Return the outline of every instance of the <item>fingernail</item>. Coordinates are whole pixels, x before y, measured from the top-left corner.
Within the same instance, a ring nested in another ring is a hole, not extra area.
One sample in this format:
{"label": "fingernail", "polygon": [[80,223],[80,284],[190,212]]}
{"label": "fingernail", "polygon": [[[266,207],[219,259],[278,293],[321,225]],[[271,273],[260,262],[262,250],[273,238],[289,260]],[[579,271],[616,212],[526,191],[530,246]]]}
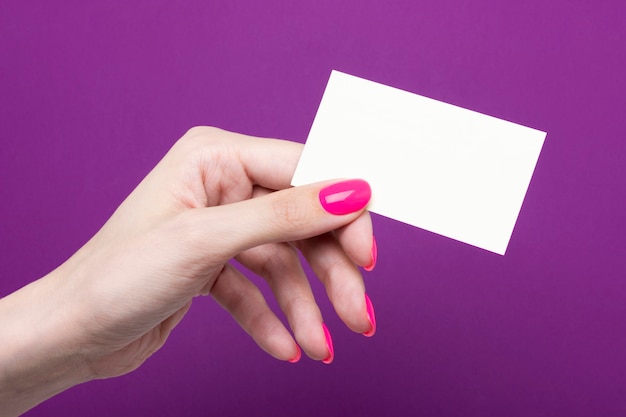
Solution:
{"label": "fingernail", "polygon": [[368,319],[370,323],[371,327],[369,331],[363,333],[364,336],[369,337],[373,336],[375,334],[376,330],[376,320],[374,311],[372,303],[368,295],[366,293],[365,295],[365,299]]}
{"label": "fingernail", "polygon": [[332,340],[330,333],[328,329],[324,323],[322,323],[323,330],[325,335],[327,348],[329,353],[328,357],[321,361],[325,364],[331,364],[334,358],[334,350]]}
{"label": "fingernail", "polygon": [[366,181],[359,179],[352,179],[335,183],[324,188],[319,192],[319,197],[322,207],[329,213],[337,215],[342,215],[358,211],[365,207],[368,203],[371,197],[371,190],[369,185]]}
{"label": "fingernail", "polygon": [[288,362],[293,363],[297,363],[301,358],[301,351],[300,347],[296,344],[297,354],[292,359],[288,360]]}
{"label": "fingernail", "polygon": [[371,252],[371,263],[367,266],[364,267],[364,270],[369,272],[373,270],[376,264],[377,258],[377,245],[375,237],[373,237],[373,240]]}

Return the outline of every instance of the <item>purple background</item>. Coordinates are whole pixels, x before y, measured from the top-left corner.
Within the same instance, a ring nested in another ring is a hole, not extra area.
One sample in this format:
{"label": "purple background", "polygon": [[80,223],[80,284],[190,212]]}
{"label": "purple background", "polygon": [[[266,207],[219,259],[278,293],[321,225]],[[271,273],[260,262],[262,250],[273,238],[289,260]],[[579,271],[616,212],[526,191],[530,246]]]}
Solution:
{"label": "purple background", "polygon": [[305,358],[297,365],[278,362],[259,350],[231,318],[209,299],[198,300],[165,347],[136,372],[121,378],[81,385],[30,411],[29,416],[70,415],[138,415],[399,416],[626,416],[626,214],[626,153],[624,119],[626,104],[626,2],[620,1],[537,0],[514,2],[496,0],[398,1],[146,1],[63,1],[1,1],[0,9],[0,294],[4,295],[49,272],[82,245],[168,149],[190,126],[206,124],[255,135],[305,141],[328,77],[333,68],[549,132],[506,256],[502,257],[377,216],[373,219],[379,247],[379,264],[365,279],[376,309],[379,331],[372,340],[352,333],[340,323],[316,281],[313,285],[335,341],[336,361],[329,367]]}

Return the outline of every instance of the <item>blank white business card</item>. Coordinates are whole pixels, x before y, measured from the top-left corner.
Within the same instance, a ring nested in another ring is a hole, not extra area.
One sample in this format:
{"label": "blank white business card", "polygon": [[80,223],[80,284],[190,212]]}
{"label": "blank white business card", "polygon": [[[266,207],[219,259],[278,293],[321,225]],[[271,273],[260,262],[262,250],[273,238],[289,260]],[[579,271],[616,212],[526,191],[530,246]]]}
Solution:
{"label": "blank white business card", "polygon": [[540,131],[333,70],[328,83],[292,182],[297,185],[337,178],[361,178],[368,181],[372,189],[372,198],[369,208],[372,212],[503,255],[508,244],[546,135]]}

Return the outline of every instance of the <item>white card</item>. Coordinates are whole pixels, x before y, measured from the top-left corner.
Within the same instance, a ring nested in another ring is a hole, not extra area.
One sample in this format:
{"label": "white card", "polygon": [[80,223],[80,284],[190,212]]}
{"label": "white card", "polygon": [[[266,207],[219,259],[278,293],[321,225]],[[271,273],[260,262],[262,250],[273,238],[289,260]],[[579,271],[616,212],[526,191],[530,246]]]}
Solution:
{"label": "white card", "polygon": [[333,70],[291,184],[297,185],[338,178],[361,178],[368,181],[372,189],[372,198],[368,210],[390,218],[503,255],[506,249],[546,135],[540,131]]}

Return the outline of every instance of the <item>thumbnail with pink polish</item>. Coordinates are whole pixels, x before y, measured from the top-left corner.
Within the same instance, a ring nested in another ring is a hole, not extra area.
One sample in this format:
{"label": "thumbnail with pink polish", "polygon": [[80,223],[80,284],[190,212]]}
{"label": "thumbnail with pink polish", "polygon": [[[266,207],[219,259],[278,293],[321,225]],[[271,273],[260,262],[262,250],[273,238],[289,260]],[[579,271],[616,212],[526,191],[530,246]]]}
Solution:
{"label": "thumbnail with pink polish", "polygon": [[353,179],[332,184],[322,189],[319,194],[320,203],[324,209],[329,213],[337,215],[343,215],[358,211],[365,207],[368,203],[371,197],[371,190],[369,185],[366,181],[359,179]]}

